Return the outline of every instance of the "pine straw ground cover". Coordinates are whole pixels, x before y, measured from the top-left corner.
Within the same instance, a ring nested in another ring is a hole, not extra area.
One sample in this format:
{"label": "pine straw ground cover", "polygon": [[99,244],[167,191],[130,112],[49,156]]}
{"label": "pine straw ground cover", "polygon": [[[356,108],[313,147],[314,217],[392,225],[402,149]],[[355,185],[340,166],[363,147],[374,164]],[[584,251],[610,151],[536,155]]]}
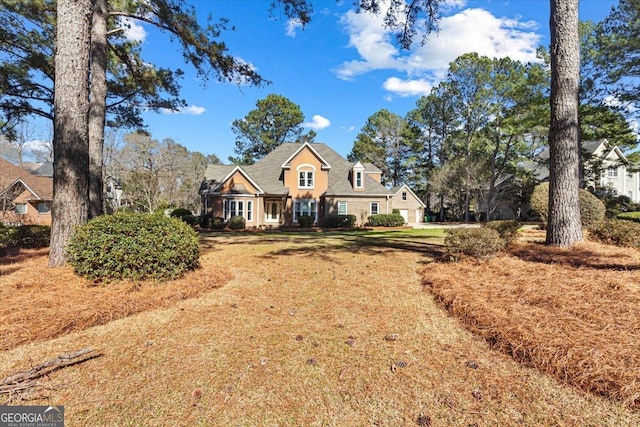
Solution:
{"label": "pine straw ground cover", "polygon": [[[423,287],[417,270],[439,254],[432,238],[397,235],[393,238],[327,235],[316,233],[312,235],[223,235],[204,239],[203,268],[231,270],[235,277],[223,286],[194,298],[49,340],[27,344],[0,353],[0,379],[67,352],[92,347],[103,356],[54,372],[41,380],[42,387],[17,396],[0,395],[0,405],[6,397],[13,404],[64,404],[67,426],[442,426],[639,426],[640,415],[621,404],[578,391],[513,361],[461,327],[457,320],[447,315]],[[22,270],[19,263],[11,275]]]}
{"label": "pine straw ground cover", "polygon": [[432,263],[423,270],[423,282],[451,314],[460,319],[466,327],[489,342],[492,347],[511,355],[517,360],[551,375],[561,381],[581,389],[622,402],[637,411],[640,407],[640,253],[636,250],[619,248],[588,242],[569,249],[552,248],[541,244],[521,242],[512,247],[509,254],[483,261],[469,260],[457,263]]}
{"label": "pine straw ground cover", "polygon": [[25,343],[49,339],[73,331],[81,330],[151,309],[171,306],[180,300],[193,297],[221,286],[231,278],[230,272],[210,264],[194,272],[187,274],[184,278],[163,283],[114,281],[106,284],[95,285],[76,275],[70,267],[51,269],[47,267],[48,249],[24,250],[16,256],[0,258],[0,350],[5,350]]}

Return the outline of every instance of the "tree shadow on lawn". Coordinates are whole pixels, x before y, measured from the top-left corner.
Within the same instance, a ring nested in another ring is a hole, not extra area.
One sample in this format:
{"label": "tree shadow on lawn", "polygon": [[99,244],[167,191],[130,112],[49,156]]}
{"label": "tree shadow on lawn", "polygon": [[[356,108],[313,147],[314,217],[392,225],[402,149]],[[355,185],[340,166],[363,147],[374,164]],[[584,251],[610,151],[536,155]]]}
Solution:
{"label": "tree shadow on lawn", "polygon": [[445,248],[440,244],[428,242],[424,239],[417,239],[413,237],[387,237],[383,235],[368,235],[337,234],[329,236],[300,239],[295,242],[301,245],[274,250],[262,257],[266,258],[293,255],[298,256],[303,255],[319,257],[330,261],[329,254],[351,253],[355,252],[368,255],[382,255],[389,249],[421,254],[427,258],[434,259],[442,256],[445,252]]}
{"label": "tree shadow on lawn", "polygon": [[616,248],[612,250],[608,247],[598,245],[578,246],[570,248],[561,248],[548,246],[542,242],[531,243],[516,245],[509,249],[510,255],[517,257],[524,261],[537,263],[550,264],[557,264],[579,268],[587,268],[597,270],[620,270],[631,271],[640,270],[640,261],[636,258],[624,252],[626,248]]}

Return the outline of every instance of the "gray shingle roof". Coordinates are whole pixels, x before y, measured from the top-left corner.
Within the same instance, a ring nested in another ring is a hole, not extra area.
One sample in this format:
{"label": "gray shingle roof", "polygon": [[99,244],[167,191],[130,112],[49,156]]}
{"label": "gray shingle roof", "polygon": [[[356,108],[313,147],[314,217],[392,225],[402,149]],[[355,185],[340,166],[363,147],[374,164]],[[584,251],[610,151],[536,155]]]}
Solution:
{"label": "gray shingle roof", "polygon": [[[329,179],[326,194],[346,196],[387,195],[392,193],[382,185],[366,174],[364,174],[364,191],[355,191],[349,178],[350,172],[354,164],[348,161],[324,143],[313,143],[309,145],[332,167],[327,171]],[[268,194],[288,194],[288,188],[284,186],[284,182],[282,165],[304,144],[300,143],[283,143],[253,165],[241,166],[242,170]],[[205,173],[205,182],[201,191],[215,191],[221,182],[235,167],[234,165],[209,165]],[[368,163],[364,165],[367,171],[380,173],[379,169],[372,164]]]}

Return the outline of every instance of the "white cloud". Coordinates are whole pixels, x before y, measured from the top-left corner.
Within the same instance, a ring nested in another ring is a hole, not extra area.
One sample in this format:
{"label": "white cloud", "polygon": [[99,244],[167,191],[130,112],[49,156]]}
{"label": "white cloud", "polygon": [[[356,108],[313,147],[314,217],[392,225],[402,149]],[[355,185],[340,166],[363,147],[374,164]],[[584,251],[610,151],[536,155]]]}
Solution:
{"label": "white cloud", "polygon": [[432,87],[431,83],[424,79],[409,80],[405,80],[395,77],[390,77],[383,84],[384,89],[397,95],[403,97],[428,95]]}
{"label": "white cloud", "polygon": [[130,18],[126,17],[121,17],[119,20],[122,27],[124,31],[125,37],[128,41],[142,42],[147,38],[147,34],[143,26],[139,24],[134,20]]}
{"label": "white cloud", "polygon": [[331,124],[330,120],[322,116],[318,115],[314,115],[311,122],[303,123],[302,127],[307,127],[316,130],[320,130],[329,127]]}
{"label": "white cloud", "polygon": [[287,22],[287,26],[286,35],[293,38],[296,36],[297,32],[298,29],[303,28],[303,26],[300,20],[296,18],[290,18]]}
{"label": "white cloud", "polygon": [[[534,21],[522,21],[518,18],[496,17],[484,9],[472,8],[441,18],[439,24],[440,31],[430,35],[423,46],[416,42],[409,51],[399,51],[393,44],[394,34],[389,30],[385,29],[382,20],[384,9],[378,16],[350,11],[343,16],[341,21],[349,35],[349,46],[357,50],[359,58],[344,62],[335,72],[338,77],[345,80],[351,80],[360,75],[377,70],[393,70],[406,74],[410,81],[434,84],[446,75],[449,64],[464,53],[473,52],[492,58],[509,57],[523,62],[536,61],[536,48],[540,45],[541,36],[535,32],[537,25]],[[466,2],[462,0],[451,0],[446,4],[447,8],[462,7]],[[392,88],[397,87],[401,79],[397,78],[393,81],[388,80],[384,83]]]}
{"label": "white cloud", "polygon": [[164,108],[160,109],[161,114],[170,115],[184,114],[187,115],[199,115],[203,114],[206,110],[204,107],[200,107],[195,105],[189,105],[191,106],[184,107],[177,111],[172,110]]}

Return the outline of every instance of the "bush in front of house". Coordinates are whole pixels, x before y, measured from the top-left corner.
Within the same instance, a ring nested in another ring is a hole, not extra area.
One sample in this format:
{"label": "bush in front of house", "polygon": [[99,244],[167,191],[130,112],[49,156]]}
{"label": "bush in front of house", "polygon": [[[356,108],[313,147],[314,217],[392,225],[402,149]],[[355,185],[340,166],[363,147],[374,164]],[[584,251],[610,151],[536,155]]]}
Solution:
{"label": "bush in front of house", "polygon": [[495,229],[487,227],[476,227],[472,228],[461,228],[449,229],[445,238],[444,243],[447,249],[447,254],[451,259],[456,260],[461,256],[464,255],[476,258],[486,258],[494,255],[505,247],[506,241],[500,237],[500,233]]}
{"label": "bush in front of house", "polygon": [[[606,208],[603,202],[587,190],[579,189],[579,201],[582,224],[585,227],[592,227],[605,218]],[[548,220],[548,211],[549,183],[542,183],[535,187],[530,199],[530,207],[539,214],[545,228]]]}
{"label": "bush in front of house", "polygon": [[230,218],[229,223],[229,228],[233,230],[240,230],[245,229],[246,225],[246,221],[244,217],[237,215],[235,215]]}
{"label": "bush in front of house", "polygon": [[214,217],[209,220],[209,228],[216,230],[223,230],[226,226],[224,218],[220,217]]}
{"label": "bush in front of house", "polygon": [[309,215],[302,215],[298,217],[298,222],[299,226],[303,228],[307,228],[312,226],[314,222],[314,218]]}
{"label": "bush in front of house", "polygon": [[119,279],[146,280],[160,280],[177,278],[199,266],[199,241],[197,233],[186,223],[178,219],[156,214],[130,213],[123,212],[97,217],[78,227],[73,234],[67,247],[67,260],[77,273],[89,279],[97,281]]}
{"label": "bush in front of house", "polygon": [[176,208],[170,213],[170,217],[179,218],[180,218],[186,215],[193,215],[193,214],[189,209],[183,208]]}
{"label": "bush in front of house", "polygon": [[372,215],[368,217],[367,225],[371,226],[388,227],[401,226],[405,224],[404,218],[399,214],[379,214],[375,215]]}
{"label": "bush in front of house", "polygon": [[589,237],[594,240],[606,244],[625,247],[640,248],[640,224],[633,221],[614,219],[611,219],[602,221],[589,229]]}
{"label": "bush in front of house", "polygon": [[349,228],[354,227],[357,220],[357,216],[353,215],[330,214],[325,216],[323,220],[323,226],[327,228]]}
{"label": "bush in front of house", "polygon": [[513,242],[517,237],[518,231],[521,225],[519,221],[515,220],[496,220],[483,223],[482,226],[497,231],[501,239],[502,239],[508,244]]}
{"label": "bush in front of house", "polygon": [[49,246],[50,240],[50,227],[45,225],[24,225],[16,227],[7,227],[0,223],[0,253],[3,253],[12,248],[39,248]]}
{"label": "bush in front of house", "polygon": [[199,217],[195,216],[191,211],[185,208],[176,208],[170,213],[170,217],[177,218],[192,226],[199,224]]}
{"label": "bush in front of house", "polygon": [[622,220],[631,221],[640,223],[640,212],[623,212],[625,213],[621,213],[616,216],[617,219]]}

